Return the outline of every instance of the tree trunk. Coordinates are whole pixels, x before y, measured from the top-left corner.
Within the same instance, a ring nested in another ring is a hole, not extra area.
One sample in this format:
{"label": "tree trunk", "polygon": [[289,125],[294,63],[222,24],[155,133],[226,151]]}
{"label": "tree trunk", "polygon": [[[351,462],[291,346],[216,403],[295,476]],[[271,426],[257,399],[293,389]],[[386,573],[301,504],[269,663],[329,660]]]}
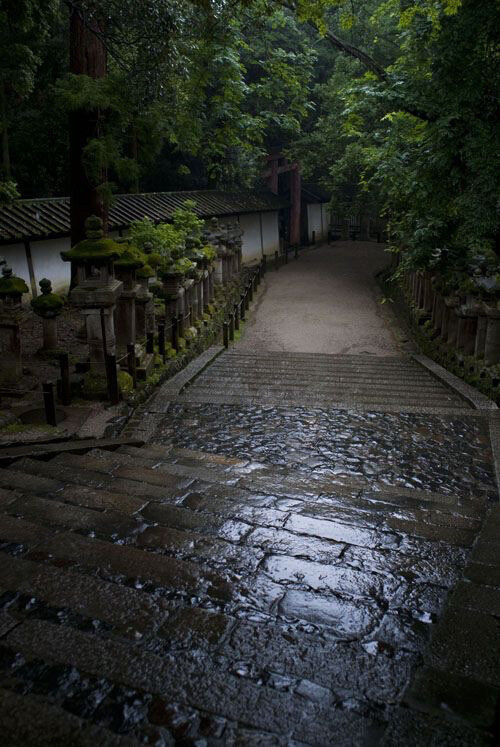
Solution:
{"label": "tree trunk", "polygon": [[5,180],[11,180],[11,168],[9,142],[6,99],[5,83],[2,83],[0,87],[0,113],[2,133],[2,163],[1,174]]}
{"label": "tree trunk", "polygon": [[[82,159],[84,148],[90,140],[99,136],[99,113],[97,109],[93,111],[83,110],[71,112],[69,117],[70,155],[71,241],[73,245],[85,237],[84,225],[86,218],[93,214],[101,216],[106,224],[106,207],[95,185],[91,183],[87,176]],[[70,72],[79,75],[86,75],[95,79],[105,77],[107,70],[107,57],[106,50],[99,34],[102,30],[96,20],[86,18],[76,3],[70,9]]]}

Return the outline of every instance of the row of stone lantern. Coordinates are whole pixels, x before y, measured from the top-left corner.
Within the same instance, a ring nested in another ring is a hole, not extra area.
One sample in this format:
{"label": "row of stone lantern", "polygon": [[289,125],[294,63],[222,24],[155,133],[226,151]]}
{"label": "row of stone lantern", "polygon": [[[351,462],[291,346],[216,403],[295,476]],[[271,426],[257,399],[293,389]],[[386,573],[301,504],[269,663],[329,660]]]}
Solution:
{"label": "row of stone lantern", "polygon": [[[216,218],[210,222],[200,240],[187,238],[184,265],[189,267],[187,271],[166,265],[164,256],[154,253],[152,245],[146,244],[142,254],[125,239],[115,240],[105,237],[101,219],[92,215],[86,222],[86,238],[68,251],[61,253],[63,260],[73,262],[77,281],[70,293],[70,302],[81,311],[85,319],[86,339],[89,347],[90,369],[93,375],[106,377],[106,355],[114,355],[125,360],[132,342],[136,355],[136,373],[145,376],[153,362],[153,356],[146,353],[145,339],[155,331],[155,310],[151,282],[156,286],[165,302],[166,322],[179,318],[178,332],[182,335],[186,319],[192,327],[214,301],[216,285],[224,285],[232,280],[241,268],[241,231],[238,224],[227,223],[221,226]],[[21,352],[21,326],[28,316],[21,297],[29,292],[25,281],[14,276],[11,269],[4,265],[0,282],[0,345],[1,349],[0,382],[5,386],[19,381],[22,373]],[[49,352],[57,350],[57,318],[64,305],[63,299],[52,291],[50,280],[40,281],[41,295],[32,300],[33,311],[43,320],[43,349]],[[214,256],[206,247],[209,243],[215,248]]]}
{"label": "row of stone lantern", "polygon": [[431,323],[439,339],[460,356],[471,356],[488,367],[500,363],[500,310],[495,302],[489,302],[470,295],[462,296],[442,296],[437,287],[437,279],[428,272],[416,271],[406,274],[405,279],[406,288],[410,298],[421,317],[427,318]]}

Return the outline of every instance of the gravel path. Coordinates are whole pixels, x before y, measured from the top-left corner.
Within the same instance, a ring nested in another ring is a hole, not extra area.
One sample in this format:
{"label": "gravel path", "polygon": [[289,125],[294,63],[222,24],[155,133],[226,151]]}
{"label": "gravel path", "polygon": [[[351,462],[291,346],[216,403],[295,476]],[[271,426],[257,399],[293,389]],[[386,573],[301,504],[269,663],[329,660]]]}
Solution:
{"label": "gravel path", "polygon": [[375,274],[389,263],[383,245],[372,242],[336,242],[302,253],[297,263],[292,259],[277,272],[270,270],[266,275],[264,287],[266,291],[261,297],[257,310],[252,316],[239,347],[243,350],[301,352],[336,354],[372,354],[380,356],[394,355],[402,351],[397,339],[397,325],[390,312],[379,303]]}

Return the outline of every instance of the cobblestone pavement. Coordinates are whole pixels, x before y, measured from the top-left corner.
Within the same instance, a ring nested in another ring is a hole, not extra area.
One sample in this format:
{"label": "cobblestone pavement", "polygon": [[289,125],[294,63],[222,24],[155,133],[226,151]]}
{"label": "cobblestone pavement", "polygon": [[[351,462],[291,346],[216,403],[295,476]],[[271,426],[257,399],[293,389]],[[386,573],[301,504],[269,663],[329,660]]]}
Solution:
{"label": "cobblestone pavement", "polygon": [[[487,745],[495,739],[495,716],[499,692],[500,522],[493,449],[498,452],[500,422],[494,411],[481,412],[420,370],[409,358],[383,363],[390,381],[383,396],[384,376],[367,361],[331,360],[325,365],[345,365],[360,381],[343,408],[319,397],[324,370],[310,375],[312,398],[286,380],[287,353],[276,361],[289,402],[273,393],[263,405],[270,378],[256,365],[247,393],[238,393],[238,348],[216,360],[182,393],[172,380],[134,417],[135,436],[148,442],[141,448],[123,445],[114,451],[94,449],[83,455],[61,454],[49,460],[19,459],[0,471],[0,745],[197,745],[314,746]],[[398,407],[404,378],[409,390],[414,386],[418,403]]]}

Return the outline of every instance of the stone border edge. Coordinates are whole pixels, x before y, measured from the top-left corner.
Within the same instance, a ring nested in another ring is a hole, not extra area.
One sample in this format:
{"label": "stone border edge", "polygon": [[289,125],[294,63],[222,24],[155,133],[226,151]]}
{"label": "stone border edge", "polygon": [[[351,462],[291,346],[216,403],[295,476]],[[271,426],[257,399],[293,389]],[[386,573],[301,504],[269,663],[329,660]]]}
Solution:
{"label": "stone border edge", "polygon": [[445,386],[456,393],[470,405],[473,409],[493,413],[499,412],[496,404],[486,396],[446,369],[431,359],[424,355],[420,354],[412,354],[412,358]]}

